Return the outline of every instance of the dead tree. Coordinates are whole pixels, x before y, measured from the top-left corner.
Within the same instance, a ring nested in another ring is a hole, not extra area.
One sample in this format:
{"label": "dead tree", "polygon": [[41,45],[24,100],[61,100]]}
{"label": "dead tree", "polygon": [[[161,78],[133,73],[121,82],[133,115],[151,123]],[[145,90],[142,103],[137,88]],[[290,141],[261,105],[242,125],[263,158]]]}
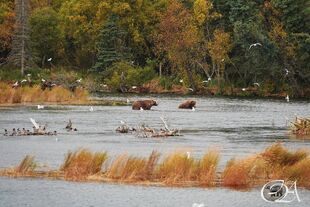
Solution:
{"label": "dead tree", "polygon": [[34,65],[31,55],[29,43],[29,33],[28,20],[30,9],[29,0],[15,0],[15,20],[14,33],[12,39],[12,48],[9,54],[6,64],[18,67],[20,67],[22,75],[24,75],[24,73],[25,69],[29,67]]}

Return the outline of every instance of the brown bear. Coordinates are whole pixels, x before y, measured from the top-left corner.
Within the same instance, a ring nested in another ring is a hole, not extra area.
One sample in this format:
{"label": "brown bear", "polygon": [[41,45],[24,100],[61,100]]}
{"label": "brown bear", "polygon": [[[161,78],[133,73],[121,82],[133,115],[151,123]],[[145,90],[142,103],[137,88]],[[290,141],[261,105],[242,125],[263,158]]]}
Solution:
{"label": "brown bear", "polygon": [[179,108],[182,109],[193,109],[195,107],[196,103],[197,102],[192,100],[188,100],[179,105]]}
{"label": "brown bear", "polygon": [[139,110],[141,109],[146,110],[150,110],[152,106],[156,106],[158,105],[156,101],[154,100],[139,100],[141,101],[137,101],[133,102],[132,107],[133,110]]}

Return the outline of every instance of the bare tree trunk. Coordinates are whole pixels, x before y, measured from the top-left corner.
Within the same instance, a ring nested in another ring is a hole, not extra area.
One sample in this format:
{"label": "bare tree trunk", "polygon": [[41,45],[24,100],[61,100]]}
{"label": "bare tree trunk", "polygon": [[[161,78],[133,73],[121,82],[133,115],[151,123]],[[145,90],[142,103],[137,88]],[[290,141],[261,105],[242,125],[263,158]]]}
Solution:
{"label": "bare tree trunk", "polygon": [[162,74],[162,62],[160,62],[159,65],[159,75],[161,78]]}
{"label": "bare tree trunk", "polygon": [[15,15],[16,13],[15,22],[15,27],[14,34],[12,38],[12,49],[9,54],[7,64],[12,65],[18,67],[20,67],[21,71],[21,74],[24,75],[24,73],[25,69],[31,66],[34,66],[31,55],[29,47],[29,35],[28,20],[30,7],[29,6],[29,0],[15,0]]}

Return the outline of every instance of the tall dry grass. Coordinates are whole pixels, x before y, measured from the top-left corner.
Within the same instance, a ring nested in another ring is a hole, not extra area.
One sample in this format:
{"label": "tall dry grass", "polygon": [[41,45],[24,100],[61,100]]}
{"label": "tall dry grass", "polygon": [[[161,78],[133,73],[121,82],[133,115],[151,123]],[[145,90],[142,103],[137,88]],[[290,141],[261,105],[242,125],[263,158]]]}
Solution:
{"label": "tall dry grass", "polygon": [[81,149],[74,152],[68,152],[62,165],[60,169],[64,174],[64,178],[67,180],[74,180],[78,181],[87,179],[87,177],[96,174],[100,172],[103,164],[107,159],[107,153],[105,152],[98,152],[94,153],[88,150],[84,149]]}
{"label": "tall dry grass", "polygon": [[121,155],[116,158],[109,167],[106,173],[106,176],[111,179],[115,179],[126,182],[134,182],[141,181],[152,180],[154,171],[158,161],[160,154],[155,151],[153,151],[150,155],[148,159],[131,156],[125,155]]}
{"label": "tall dry grass", "polygon": [[222,176],[224,186],[232,187],[237,188],[250,187],[254,185],[261,184],[269,180],[280,179],[297,180],[301,180],[305,185],[309,185],[310,181],[310,177],[304,169],[310,169],[310,161],[309,154],[307,150],[301,149],[291,152],[280,143],[277,143],[267,148],[261,153],[244,159],[238,160],[234,159],[228,162]]}
{"label": "tall dry grass", "polygon": [[84,89],[78,88],[73,92],[65,88],[59,86],[55,87],[51,90],[46,89],[45,91],[41,90],[40,86],[36,86],[30,87],[27,86],[13,89],[10,85],[0,82],[0,104],[6,104],[27,103],[31,103],[54,102],[58,103],[63,102],[85,103],[88,99],[88,92]]}
{"label": "tall dry grass", "polygon": [[28,174],[34,172],[35,169],[37,165],[35,161],[34,160],[34,156],[31,156],[27,155],[20,163],[15,169],[14,168],[16,174],[21,174],[23,175]]}
{"label": "tall dry grass", "polygon": [[187,153],[183,152],[176,152],[167,156],[159,165],[156,174],[157,179],[164,183],[168,185],[186,185],[186,183],[196,183],[193,185],[208,186],[213,186],[216,176],[216,171],[219,160],[219,152],[214,150],[215,151],[210,151],[205,154],[202,159],[196,159],[192,157],[188,157]]}

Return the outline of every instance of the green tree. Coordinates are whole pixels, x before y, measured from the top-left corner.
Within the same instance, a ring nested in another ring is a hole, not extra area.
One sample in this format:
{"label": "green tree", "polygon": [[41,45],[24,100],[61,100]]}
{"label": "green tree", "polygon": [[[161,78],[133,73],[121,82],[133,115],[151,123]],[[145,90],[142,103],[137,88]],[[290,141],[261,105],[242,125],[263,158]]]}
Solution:
{"label": "green tree", "polygon": [[56,59],[60,55],[61,51],[61,32],[59,26],[59,21],[58,14],[50,7],[46,7],[41,9],[37,9],[31,16],[29,21],[30,27],[30,36],[33,55],[37,57],[40,61],[40,64],[43,68],[47,59],[50,58]]}
{"label": "green tree", "polygon": [[113,63],[123,61],[130,61],[131,56],[130,51],[127,45],[128,33],[124,30],[118,25],[118,18],[116,15],[112,15],[103,27],[101,31],[99,40],[98,45],[98,50],[97,61],[93,69],[97,71],[103,71],[110,67]]}

